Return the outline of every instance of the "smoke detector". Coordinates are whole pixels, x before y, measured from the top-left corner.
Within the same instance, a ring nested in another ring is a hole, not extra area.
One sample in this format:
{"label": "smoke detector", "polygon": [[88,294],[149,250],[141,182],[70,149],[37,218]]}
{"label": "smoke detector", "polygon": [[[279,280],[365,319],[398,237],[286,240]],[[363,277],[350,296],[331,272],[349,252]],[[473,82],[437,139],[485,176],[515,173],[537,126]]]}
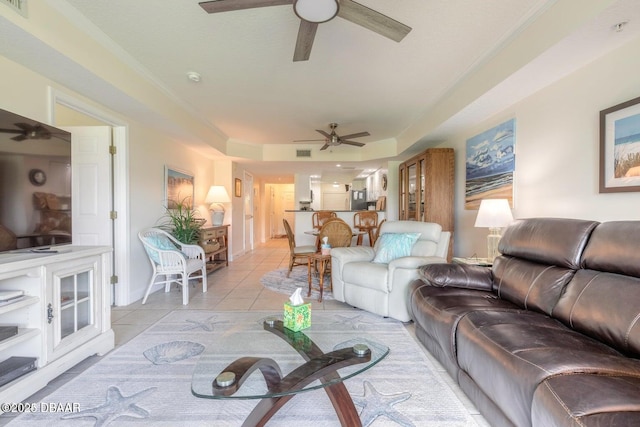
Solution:
{"label": "smoke detector", "polygon": [[201,76],[199,73],[192,71],[188,72],[187,71],[187,76],[190,81],[196,82],[200,82],[201,78]]}

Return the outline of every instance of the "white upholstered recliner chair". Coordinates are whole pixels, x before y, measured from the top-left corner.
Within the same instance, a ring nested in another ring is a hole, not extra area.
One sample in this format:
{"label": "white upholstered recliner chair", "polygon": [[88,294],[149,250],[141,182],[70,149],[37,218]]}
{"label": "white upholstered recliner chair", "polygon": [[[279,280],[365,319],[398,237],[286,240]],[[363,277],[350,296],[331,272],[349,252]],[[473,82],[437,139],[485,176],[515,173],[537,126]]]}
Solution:
{"label": "white upholstered recliner chair", "polygon": [[[450,236],[450,232],[443,232],[439,224],[413,221],[387,221],[381,226],[380,235],[373,248],[362,246],[332,249],[332,277],[334,298],[350,305],[382,316],[389,317],[405,322],[411,320],[408,309],[409,291],[409,284],[418,277],[418,268],[424,264],[446,262]],[[412,245],[409,238],[409,256],[401,256],[386,263],[373,261],[385,261],[376,258],[376,254],[382,255],[392,246],[397,245],[399,237],[409,237],[415,239],[415,232],[420,234]]]}

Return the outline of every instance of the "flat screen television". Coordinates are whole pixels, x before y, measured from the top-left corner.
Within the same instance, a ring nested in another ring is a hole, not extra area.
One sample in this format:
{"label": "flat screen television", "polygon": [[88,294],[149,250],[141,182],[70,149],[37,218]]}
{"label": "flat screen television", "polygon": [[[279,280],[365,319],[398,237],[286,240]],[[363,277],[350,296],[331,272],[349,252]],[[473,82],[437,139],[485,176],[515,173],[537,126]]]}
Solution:
{"label": "flat screen television", "polygon": [[20,249],[44,247],[71,242],[71,133],[13,113],[0,109],[0,252]]}

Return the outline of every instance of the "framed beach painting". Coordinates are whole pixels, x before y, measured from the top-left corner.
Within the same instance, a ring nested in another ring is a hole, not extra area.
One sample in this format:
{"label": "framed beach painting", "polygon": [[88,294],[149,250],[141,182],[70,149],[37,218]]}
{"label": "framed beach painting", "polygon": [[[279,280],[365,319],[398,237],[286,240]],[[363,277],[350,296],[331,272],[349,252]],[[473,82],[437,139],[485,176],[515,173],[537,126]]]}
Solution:
{"label": "framed beach painting", "polygon": [[165,206],[169,209],[176,209],[178,203],[183,204],[186,209],[193,209],[194,191],[194,177],[192,173],[169,166],[165,166]]}
{"label": "framed beach painting", "polygon": [[639,97],[601,111],[600,116],[600,170],[599,193],[618,192],[635,192],[640,191],[640,97]]}
{"label": "framed beach painting", "polygon": [[466,141],[466,175],[465,198],[465,209],[478,209],[482,199],[507,199],[513,208],[513,188],[515,165],[515,131],[516,119],[511,119],[471,138]]}

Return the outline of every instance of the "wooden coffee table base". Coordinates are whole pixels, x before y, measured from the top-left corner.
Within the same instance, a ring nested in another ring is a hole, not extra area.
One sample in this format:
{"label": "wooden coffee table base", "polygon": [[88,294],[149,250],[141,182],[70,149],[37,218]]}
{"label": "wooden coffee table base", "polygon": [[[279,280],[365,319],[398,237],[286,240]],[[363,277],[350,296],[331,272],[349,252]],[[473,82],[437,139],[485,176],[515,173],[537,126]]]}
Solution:
{"label": "wooden coffee table base", "polygon": [[368,362],[371,358],[371,352],[367,350],[363,352],[361,348],[350,347],[325,353],[310,339],[301,332],[294,332],[284,328],[282,321],[274,320],[263,324],[264,329],[273,333],[287,342],[307,361],[283,378],[277,362],[268,358],[244,357],[238,359],[226,367],[217,378],[234,377],[230,384],[220,386],[215,379],[212,385],[214,394],[231,395],[241,387],[245,379],[256,369],[260,369],[267,384],[269,393],[276,395],[289,392],[290,394],[263,398],[253,410],[242,425],[247,427],[264,426],[280,408],[296,395],[295,390],[301,390],[307,385],[319,379],[322,384],[333,383],[323,388],[331,401],[342,426],[347,427],[361,427],[361,421],[351,397],[336,371],[345,366]]}

